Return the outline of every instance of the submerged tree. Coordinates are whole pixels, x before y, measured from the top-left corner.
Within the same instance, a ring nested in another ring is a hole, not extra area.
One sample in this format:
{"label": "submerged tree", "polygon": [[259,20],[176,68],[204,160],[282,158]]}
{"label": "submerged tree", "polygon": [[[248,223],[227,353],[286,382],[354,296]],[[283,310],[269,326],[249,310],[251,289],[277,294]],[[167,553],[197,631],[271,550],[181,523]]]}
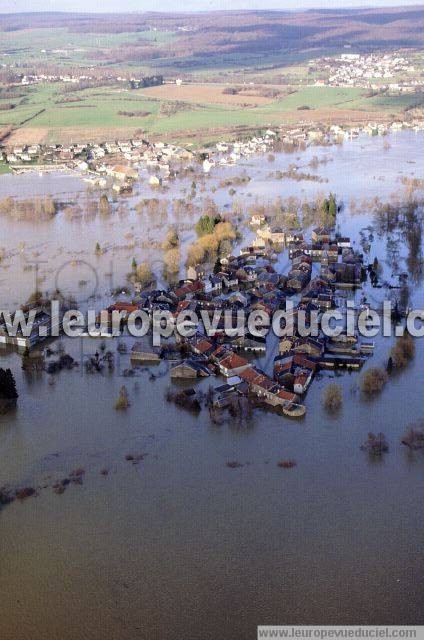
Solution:
{"label": "submerged tree", "polygon": [[120,390],[120,392],[117,400],[115,404],[115,408],[116,410],[120,410],[127,409],[129,406],[129,400],[128,393],[127,389],[125,385],[123,385]]}
{"label": "submerged tree", "polygon": [[103,215],[108,215],[110,212],[110,204],[108,198],[106,194],[102,194],[100,197],[99,202],[99,212]]}
{"label": "submerged tree", "polygon": [[327,410],[332,411],[336,411],[341,407],[342,403],[342,392],[340,386],[336,384],[330,384],[324,389],[323,396],[323,400],[324,406]]}
{"label": "submerged tree", "polygon": [[386,439],[384,434],[381,432],[376,435],[374,433],[370,432],[366,441],[361,447],[362,450],[368,451],[371,455],[375,456],[379,456],[383,453],[388,451],[389,447]]}
{"label": "submerged tree", "polygon": [[401,441],[405,445],[414,450],[420,449],[424,449],[424,424],[421,420],[421,422],[414,424],[409,425],[406,432]]}
{"label": "submerged tree", "polygon": [[6,369],[0,368],[0,398],[8,400],[17,399],[18,397],[15,380],[10,368]]}
{"label": "submerged tree", "polygon": [[165,253],[164,258],[164,273],[166,277],[173,276],[179,273],[180,265],[180,251],[178,247],[170,249]]}
{"label": "submerged tree", "polygon": [[328,212],[329,216],[335,220],[337,213],[337,206],[336,199],[334,194],[330,193],[329,199],[328,202]]}
{"label": "submerged tree", "polygon": [[215,262],[213,270],[214,274],[215,274],[219,273],[222,269],[221,262],[220,263],[220,258],[217,258]]}
{"label": "submerged tree", "polygon": [[179,246],[180,242],[179,236],[176,228],[175,227],[171,227],[168,231],[165,239],[162,245],[162,248],[166,251],[175,248]]}
{"label": "submerged tree", "polygon": [[149,265],[144,261],[137,266],[136,271],[136,275],[137,281],[141,283],[141,285],[146,286],[154,281],[154,277]]}
{"label": "submerged tree", "polygon": [[200,237],[206,235],[212,234],[216,225],[222,221],[221,215],[213,215],[215,216],[207,215],[203,215],[198,221],[195,226],[196,233]]}
{"label": "submerged tree", "polygon": [[361,386],[362,391],[368,395],[374,395],[380,393],[385,385],[387,381],[387,374],[382,368],[378,367],[372,367],[366,371],[362,377]]}
{"label": "submerged tree", "polygon": [[16,406],[16,402],[18,397],[15,380],[13,375],[10,369],[6,369],[0,368],[0,413],[5,413],[11,409]]}
{"label": "submerged tree", "polygon": [[392,348],[390,352],[390,357],[395,368],[402,368],[406,366],[415,355],[415,343],[413,338],[410,334],[406,332],[403,336],[398,338],[395,344]]}

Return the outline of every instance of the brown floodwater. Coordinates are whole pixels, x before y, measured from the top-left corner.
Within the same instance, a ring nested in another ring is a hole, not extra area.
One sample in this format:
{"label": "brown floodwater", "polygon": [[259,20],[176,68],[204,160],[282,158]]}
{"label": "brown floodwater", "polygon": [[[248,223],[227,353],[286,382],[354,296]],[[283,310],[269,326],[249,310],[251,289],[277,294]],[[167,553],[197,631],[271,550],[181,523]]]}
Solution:
{"label": "brown floodwater", "polygon": [[[16,411],[0,418],[0,485],[44,487],[37,497],[14,503],[0,511],[0,638],[7,640],[80,640],[114,639],[202,640],[255,638],[257,624],[423,624],[424,453],[409,451],[399,442],[408,424],[422,419],[423,342],[418,339],[415,358],[405,371],[391,377],[380,397],[368,401],[358,390],[358,373],[324,373],[315,380],[306,398],[307,415],[301,422],[258,410],[244,425],[231,421],[215,427],[204,410],[197,416],[164,401],[169,379],[164,362],[154,369],[159,375],[152,381],[149,370],[141,370],[132,379],[121,375],[129,365],[128,355],[120,355],[114,373],[88,374],[78,369],[60,372],[50,386],[47,374],[27,376],[21,369],[21,355],[4,351],[0,353],[0,366],[13,368],[20,395]],[[347,204],[340,218],[340,231],[355,236],[374,221],[365,210],[352,215],[348,205],[352,198],[386,197],[402,188],[399,176],[422,177],[423,136],[405,133],[390,137],[391,148],[384,151],[382,138],[363,138],[335,148],[313,149],[297,154],[304,165],[315,155],[334,158],[316,170],[328,183],[276,181],[266,174],[294,162],[294,156],[277,155],[276,164],[254,158],[244,162],[252,182],[237,189],[235,198],[243,201],[332,191]],[[37,250],[49,261],[42,269],[49,289],[64,256],[71,261],[78,253],[91,264],[96,240],[106,244],[123,243],[126,233],[132,231],[137,241],[162,237],[165,230],[131,209],[134,202],[152,193],[142,182],[126,213],[109,219],[71,220],[60,214],[48,224],[3,221],[0,245],[10,250],[9,267],[0,272],[0,293],[3,305],[23,300],[31,292],[33,273],[22,269],[22,255]],[[84,202],[86,186],[72,176],[4,176],[0,178],[0,196],[21,192],[70,193]],[[117,283],[128,272],[132,258],[158,260],[155,251],[138,248],[107,253],[94,263],[99,275],[101,295],[109,290],[108,265],[112,255]],[[322,390],[335,375],[343,390],[343,406],[337,415],[329,415],[321,405]],[[384,431],[390,450],[377,461],[359,448],[369,431]],[[60,496],[50,486],[77,468],[85,469],[82,486],[71,484]],[[384,364],[392,341],[380,337],[368,366]],[[127,385],[131,406],[121,413],[113,409],[121,384]],[[374,232],[371,256],[384,254],[387,238]],[[64,349],[77,359],[81,357],[79,340],[62,339]],[[414,305],[422,304],[423,284],[418,277],[411,286]],[[223,208],[233,200],[225,188],[211,194]],[[205,183],[206,189],[229,171],[239,175],[238,168],[221,169]],[[178,181],[164,197],[178,196],[187,185]],[[291,470],[276,466],[280,459],[295,459],[298,465]],[[100,342],[84,340],[84,354],[94,353]],[[71,289],[76,283],[71,266],[62,281]],[[144,456],[136,465],[125,459],[128,454]],[[225,463],[237,459],[243,466],[232,470]],[[383,290],[368,290],[377,303]],[[198,385],[220,384],[223,379],[210,379]],[[190,231],[183,232],[184,243],[190,241]],[[83,298],[85,293],[76,287],[73,293]],[[285,253],[278,264],[288,264]]]}

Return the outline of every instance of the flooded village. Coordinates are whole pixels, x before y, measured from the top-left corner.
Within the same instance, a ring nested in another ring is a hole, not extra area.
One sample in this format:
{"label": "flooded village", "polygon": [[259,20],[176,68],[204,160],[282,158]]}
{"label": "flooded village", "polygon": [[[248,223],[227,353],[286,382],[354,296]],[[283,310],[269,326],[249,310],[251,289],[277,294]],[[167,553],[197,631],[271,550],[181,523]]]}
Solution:
{"label": "flooded village", "polygon": [[[337,337],[300,335],[299,326],[329,310],[346,311],[348,300],[358,312],[370,309],[381,315],[383,299],[392,299],[396,311],[393,323],[402,323],[406,310],[424,301],[421,270],[422,152],[420,125],[402,127],[310,130],[302,126],[285,132],[269,129],[241,142],[222,141],[198,150],[144,140],[96,145],[10,150],[8,161],[15,170],[0,183],[0,211],[7,228],[0,265],[0,290],[7,303],[37,314],[36,331],[30,336],[10,339],[2,327],[0,360],[5,377],[1,388],[8,388],[7,412],[1,415],[3,459],[0,497],[6,537],[11,538],[18,519],[33,523],[35,510],[42,510],[46,524],[35,524],[36,535],[64,517],[71,536],[80,517],[93,529],[113,513],[111,550],[121,549],[122,535],[132,537],[135,526],[147,538],[143,550],[132,546],[112,563],[121,581],[146,598],[150,597],[134,560],[150,565],[153,582],[178,584],[180,577],[168,571],[169,564],[155,561],[157,543],[168,557],[178,551],[179,535],[197,546],[196,532],[187,513],[200,524],[207,500],[217,503],[206,523],[214,534],[209,570],[218,572],[220,555],[230,561],[224,542],[250,500],[262,505],[253,529],[256,536],[269,509],[280,515],[270,527],[270,545],[282,534],[289,551],[298,561],[306,548],[298,545],[296,529],[312,512],[300,506],[304,483],[311,487],[310,500],[318,505],[311,524],[325,541],[329,525],[317,510],[329,515],[334,499],[348,505],[347,527],[361,519],[373,521],[373,540],[368,553],[375,553],[392,496],[403,505],[393,518],[412,527],[419,516],[407,497],[412,476],[419,496],[422,470],[422,410],[415,393],[423,351],[420,340],[405,343],[398,339],[351,337],[344,331]],[[142,338],[129,335],[124,320],[120,337],[84,335],[80,338],[52,337],[51,299],[59,299],[62,309],[133,312],[169,312],[177,325],[187,313],[223,313],[212,333],[200,322],[188,339],[174,334],[154,348],[151,332]],[[283,312],[292,303],[293,336],[254,335],[246,324],[242,335],[227,336],[225,322],[236,323],[238,314]],[[245,531],[243,548],[230,550],[232,559],[252,588],[255,569],[241,568],[255,543]],[[405,552],[391,541],[381,560],[387,571],[407,580],[406,572],[391,560]],[[299,567],[298,579],[306,593],[310,562],[323,569],[314,543]],[[290,524],[280,513],[285,500],[299,506]],[[26,559],[33,553],[33,537],[20,545]],[[229,514],[218,533],[212,519],[222,512]],[[396,489],[387,490],[387,477],[397,477]],[[175,514],[180,533],[169,525],[169,514]],[[418,149],[413,165],[404,149]],[[276,558],[268,548],[263,562],[274,563]],[[104,561],[103,550],[92,549],[97,562]],[[361,497],[372,486],[372,496],[365,506]],[[399,596],[404,612],[410,607],[405,594]],[[101,505],[92,510],[92,496],[101,497]],[[23,180],[30,181],[31,191],[19,190]],[[47,562],[50,551],[36,546]],[[87,429],[87,414],[93,414],[93,427]],[[323,496],[315,479],[329,492]],[[276,562],[285,571],[286,558]],[[375,575],[375,590],[383,587]],[[51,595],[53,585],[41,589]],[[210,596],[201,589],[203,603]],[[346,543],[340,539],[339,554]]]}
{"label": "flooded village", "polygon": [[[305,396],[317,372],[325,370],[360,369],[373,353],[374,343],[343,333],[333,337],[300,335],[296,327],[299,315],[307,322],[330,309],[345,309],[348,296],[358,312],[372,308],[366,288],[400,292],[396,302],[397,321],[406,311],[409,292],[406,272],[384,274],[384,256],[371,253],[371,244],[362,237],[341,234],[339,221],[347,205],[331,192],[326,194],[328,179],[323,179],[315,172],[333,158],[315,156],[316,150],[325,150],[365,135],[387,137],[389,133],[408,130],[420,136],[421,121],[353,128],[300,126],[295,129],[280,131],[269,130],[243,142],[219,142],[207,149],[192,151],[165,143],[150,143],[144,139],[102,144],[34,146],[6,149],[3,155],[16,174],[29,171],[56,175],[61,169],[78,174],[99,201],[98,208],[104,219],[120,209],[119,196],[125,204],[142,179],[155,197],[129,204],[139,213],[153,204],[161,220],[166,212],[169,184],[191,181],[190,191],[176,203],[193,215],[199,180],[201,193],[208,187],[211,193],[228,188],[232,198],[240,186],[248,188],[253,179],[246,171],[250,159],[265,156],[271,169],[277,153],[281,158],[314,150],[307,172],[291,162],[286,171],[267,172],[267,179],[321,185],[320,193],[310,202],[292,196],[244,205],[233,201],[232,211],[208,198],[198,210],[204,214],[191,223],[199,237],[183,248],[181,229],[189,229],[178,221],[169,221],[166,236],[159,246],[165,253],[154,261],[162,267],[159,275],[151,269],[151,263],[133,258],[126,283],[99,294],[97,273],[96,291],[83,303],[109,300],[107,312],[142,310],[152,317],[155,311],[167,311],[177,324],[186,313],[222,313],[218,325],[207,332],[203,323],[194,328],[192,337],[168,341],[165,348],[155,349],[134,340],[128,351],[127,341],[118,343],[120,353],[130,352],[132,365],[154,366],[164,359],[172,362],[168,373],[171,381],[223,376],[227,379],[208,393],[209,414],[214,422],[242,397],[255,405],[280,410],[285,416],[300,417],[306,415]],[[43,353],[53,333],[48,305],[56,296],[64,307],[78,304],[77,282],[70,280],[71,294],[68,298],[57,284],[48,291],[39,275],[38,251],[33,251],[34,265],[27,259],[31,276],[35,265],[35,288],[23,308],[25,316],[35,310],[35,326],[30,336],[8,337],[3,319],[0,344]],[[9,196],[0,201],[1,212],[21,220],[51,219],[60,214],[60,208],[71,211],[71,220],[80,207],[74,204],[58,204],[50,194],[22,204]],[[287,299],[295,304],[290,321],[295,327],[294,334],[278,341],[249,333],[247,314],[255,312],[271,314],[286,309]],[[246,316],[242,332],[231,338],[223,331],[242,309]],[[215,186],[209,184],[215,173],[238,165],[245,163],[241,173],[215,179]],[[97,241],[94,253],[97,259],[114,248]],[[188,408],[200,406],[193,388],[184,403]],[[136,251],[135,233],[126,233],[128,251]],[[3,269],[14,255],[5,248],[1,250]],[[51,363],[40,366],[39,357],[34,358],[36,369],[56,370]],[[91,264],[75,257],[68,262],[73,266]],[[421,182],[405,179],[412,188],[421,190]],[[182,400],[170,392],[167,399]],[[28,252],[24,243],[19,252]],[[79,280],[80,289],[88,282]],[[125,375],[135,373],[130,367]],[[383,149],[391,149],[385,141]]]}
{"label": "flooded village", "polygon": [[227,3],[159,4],[148,10],[139,3],[66,3],[19,0],[5,4],[0,19],[0,640],[240,640],[282,636],[418,637],[423,626],[424,428],[422,393],[424,348],[424,10],[408,2],[350,7],[346,1],[274,8],[254,2],[240,9]]}

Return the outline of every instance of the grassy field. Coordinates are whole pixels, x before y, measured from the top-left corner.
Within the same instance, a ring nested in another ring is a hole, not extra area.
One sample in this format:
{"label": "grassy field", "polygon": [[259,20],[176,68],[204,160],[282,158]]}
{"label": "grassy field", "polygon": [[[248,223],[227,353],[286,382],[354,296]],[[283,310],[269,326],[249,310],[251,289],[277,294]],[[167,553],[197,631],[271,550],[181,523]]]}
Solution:
{"label": "grassy field", "polygon": [[350,88],[320,87],[302,87],[297,91],[281,99],[278,104],[282,110],[287,111],[296,110],[300,107],[306,106],[312,109],[319,109],[324,107],[343,108],[350,108],[350,103],[354,102],[363,95],[362,89]]}
{"label": "grassy field", "polygon": [[[132,136],[137,129],[150,134],[165,135],[190,133],[202,131],[233,129],[238,126],[247,127],[263,127],[302,120],[313,121],[363,121],[369,119],[382,119],[420,101],[418,96],[379,96],[367,98],[362,90],[353,88],[301,87],[292,93],[276,100],[264,99],[261,105],[259,97],[225,96],[222,92],[224,85],[190,85],[179,87],[172,85],[128,92],[118,86],[63,93],[63,85],[55,84],[28,87],[24,97],[13,102],[18,103],[15,109],[0,112],[0,126],[14,124],[18,130],[11,139],[20,143],[43,141],[65,142],[90,139],[101,140]],[[237,104],[238,100],[247,104],[242,107]],[[62,102],[70,98],[78,101]]]}
{"label": "grassy field", "polygon": [[175,37],[172,32],[158,31],[145,31],[129,33],[77,33],[71,32],[66,28],[44,29],[29,29],[1,33],[0,46],[0,52],[7,63],[16,62],[23,62],[43,65],[47,64],[70,65],[99,61],[99,53],[109,50],[117,52],[122,45],[129,46],[139,44],[143,41],[159,47],[169,43]]}
{"label": "grassy field", "polygon": [[228,85],[224,84],[217,84],[195,83],[193,84],[184,84],[180,87],[175,84],[166,84],[141,90],[137,92],[139,95],[162,100],[173,100],[196,104],[211,105],[238,106],[254,106],[268,104],[276,101],[271,98],[259,95],[253,95],[260,93],[253,87],[246,87],[250,95],[241,94],[228,94],[224,92]]}

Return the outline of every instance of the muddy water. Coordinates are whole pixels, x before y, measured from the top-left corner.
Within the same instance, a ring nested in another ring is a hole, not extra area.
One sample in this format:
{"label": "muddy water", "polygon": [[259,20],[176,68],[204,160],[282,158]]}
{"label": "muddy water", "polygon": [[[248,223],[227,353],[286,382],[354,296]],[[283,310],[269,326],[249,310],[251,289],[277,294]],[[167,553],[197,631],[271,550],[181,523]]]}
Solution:
{"label": "muddy water", "polygon": [[[46,375],[29,378],[22,373],[20,355],[3,353],[0,364],[14,370],[20,395],[16,412],[0,418],[0,484],[48,486],[80,466],[86,470],[83,486],[70,486],[63,495],[56,495],[51,488],[40,489],[39,496],[7,507],[0,513],[0,635],[7,640],[84,639],[254,639],[257,624],[312,623],[424,624],[423,601],[424,455],[409,452],[399,443],[407,424],[423,418],[421,396],[423,344],[418,340],[416,357],[405,373],[392,377],[381,396],[369,402],[357,391],[358,373],[337,376],[344,393],[343,407],[336,416],[329,416],[321,406],[321,393],[333,374],[325,373],[313,384],[306,400],[307,416],[300,422],[257,411],[244,427],[233,423],[212,426],[205,410],[196,417],[164,401],[168,375],[152,380],[147,370],[130,379],[119,374],[130,364],[123,354],[114,373],[84,375],[78,370],[61,372],[49,386]],[[333,191],[348,204],[351,198],[386,196],[400,188],[400,175],[422,177],[422,137],[407,133],[390,138],[391,149],[384,151],[382,138],[365,138],[336,148],[309,150],[299,156],[301,165],[320,153],[334,159],[316,170],[328,183],[275,181],[268,174],[295,161],[295,156],[280,156],[270,165],[261,158],[246,161],[246,170],[253,180],[237,190],[236,198],[248,200]],[[50,268],[58,268],[53,256],[85,250],[87,259],[99,237],[106,243],[119,242],[132,227],[137,238],[147,237],[149,221],[129,208],[127,214],[111,220],[71,221],[60,214],[53,222],[36,225],[3,222],[2,245],[14,250],[24,240],[28,246],[43,244]],[[85,185],[70,177],[1,177],[1,196],[17,192],[22,184],[44,193],[71,192],[85,198]],[[1,293],[7,302],[23,298],[32,288],[20,266],[21,255],[13,255],[2,274]],[[359,448],[369,431],[385,431],[391,450],[380,460],[372,460]],[[341,233],[356,233],[371,222],[366,212],[352,216],[347,205],[340,221]],[[112,409],[121,385],[127,384],[131,405],[125,413]],[[390,340],[380,339],[370,364],[383,364],[390,347]],[[127,272],[133,251],[115,256],[117,279]],[[64,339],[65,350],[80,359],[80,342]],[[225,188],[213,194],[223,207],[232,201]],[[278,460],[294,458],[298,465],[289,471],[277,467]],[[372,252],[380,255],[386,239],[376,237]],[[100,344],[84,341],[83,353],[93,353]],[[145,454],[137,465],[124,459],[128,454]],[[134,201],[152,193],[144,182]],[[232,470],[225,465],[228,460],[239,460],[244,466]],[[413,297],[422,300],[422,285],[414,285]],[[110,256],[104,255],[99,272],[105,273]],[[188,186],[175,183],[171,195]],[[163,229],[151,229],[152,237],[160,237]],[[218,172],[240,174],[240,167]]]}

